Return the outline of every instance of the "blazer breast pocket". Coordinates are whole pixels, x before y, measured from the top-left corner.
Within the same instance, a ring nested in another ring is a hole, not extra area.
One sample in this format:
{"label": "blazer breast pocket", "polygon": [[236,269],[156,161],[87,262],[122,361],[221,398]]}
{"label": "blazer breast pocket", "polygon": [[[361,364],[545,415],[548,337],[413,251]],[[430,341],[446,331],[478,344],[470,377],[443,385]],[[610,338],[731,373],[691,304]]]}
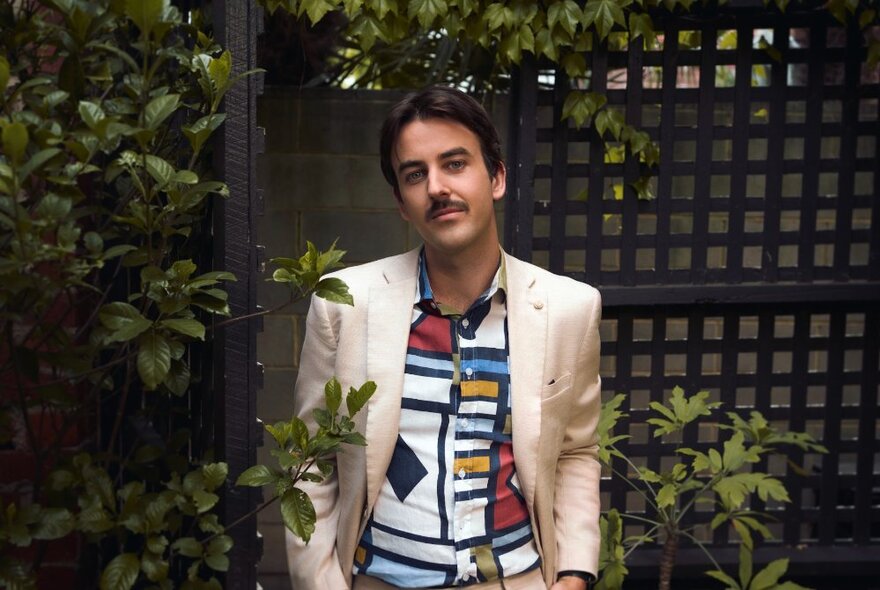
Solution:
{"label": "blazer breast pocket", "polygon": [[571,386],[571,373],[569,372],[554,379],[549,383],[544,385],[542,392],[542,407],[546,408],[548,404],[552,404],[558,401],[565,396]]}

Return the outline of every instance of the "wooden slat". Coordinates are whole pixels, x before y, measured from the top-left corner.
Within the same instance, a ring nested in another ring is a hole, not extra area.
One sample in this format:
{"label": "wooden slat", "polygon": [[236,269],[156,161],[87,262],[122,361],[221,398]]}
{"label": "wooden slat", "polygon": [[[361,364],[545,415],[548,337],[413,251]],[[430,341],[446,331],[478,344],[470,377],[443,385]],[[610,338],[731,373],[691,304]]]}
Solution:
{"label": "wooden slat", "polygon": [[820,490],[820,512],[818,542],[823,545],[831,545],[835,539],[836,512],[838,508],[839,480],[838,474],[839,462],[839,448],[841,427],[842,381],[845,353],[844,343],[846,324],[846,312],[836,311],[831,314],[829,330],[830,344],[828,351],[828,362],[823,435],[822,442],[830,451],[822,457],[822,478]]}
{"label": "wooden slat", "polygon": [[842,116],[843,132],[840,139],[840,154],[838,178],[838,205],[836,209],[835,229],[838,234],[834,244],[833,264],[835,280],[845,281],[849,279],[852,218],[852,197],[855,191],[855,172],[853,164],[855,159],[857,139],[855,128],[858,119],[859,103],[859,95],[858,90],[861,71],[862,34],[853,26],[847,30],[847,54],[844,66],[844,85],[846,92],[842,107]]}
{"label": "wooden slat", "polygon": [[[604,150],[604,144],[593,129],[593,133],[589,148],[589,171],[587,207],[587,247],[585,253],[585,272],[586,282],[594,285],[598,284],[601,270],[601,254],[603,246],[602,232],[603,220],[603,197],[605,177]],[[588,63],[591,67],[591,90],[600,94],[604,93],[607,85],[607,43],[603,42],[588,55]]]}
{"label": "wooden slat", "polygon": [[[878,486],[878,476],[875,470],[878,449],[876,428],[878,415],[877,398],[880,385],[880,367],[877,362],[880,355],[880,344],[877,337],[880,332],[880,311],[875,310],[867,314],[864,329],[864,340],[863,363],[861,373],[861,391],[859,408],[858,449],[856,471],[856,514],[853,535],[854,542],[858,544],[869,544],[876,533],[871,530],[877,521],[872,518],[871,512],[877,501],[875,497]],[[874,441],[873,445],[868,442]]]}
{"label": "wooden slat", "polygon": [[559,273],[564,272],[564,268],[566,244],[566,225],[567,173],[566,164],[568,157],[568,120],[562,117],[562,108],[569,90],[569,82],[565,73],[557,69],[554,90],[552,160],[552,175],[550,197],[550,234],[549,267],[552,272]]}

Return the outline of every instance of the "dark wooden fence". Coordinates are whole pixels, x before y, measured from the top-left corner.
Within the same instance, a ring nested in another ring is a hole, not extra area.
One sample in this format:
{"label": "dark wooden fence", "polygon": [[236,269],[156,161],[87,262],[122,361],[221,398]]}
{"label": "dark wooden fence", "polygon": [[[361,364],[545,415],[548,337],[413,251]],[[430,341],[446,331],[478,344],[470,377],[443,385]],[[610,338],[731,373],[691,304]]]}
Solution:
{"label": "dark wooden fence", "polygon": [[[734,3],[693,16],[653,15],[659,41],[647,50],[640,41],[617,51],[605,43],[586,54],[588,78],[570,81],[563,73],[527,60],[516,75],[511,100],[510,189],[506,212],[506,245],[515,255],[599,287],[604,303],[602,368],[604,393],[627,392],[626,410],[632,417],[626,451],[635,461],[656,470],[672,466],[678,442],[648,436],[648,402],[661,400],[678,384],[690,393],[707,388],[726,411],[761,411],[775,426],[811,433],[831,450],[827,455],[792,452],[790,459],[808,471],[802,476],[782,459],[757,466],[785,480],[793,502],[763,506],[779,519],[769,525],[776,536],[755,553],[759,562],[789,556],[795,580],[818,587],[880,588],[880,475],[878,342],[880,338],[880,190],[877,149],[880,138],[878,72],[867,69],[865,42],[855,27],[844,28],[823,10],[790,9],[783,15],[774,9]],[[578,129],[562,120],[562,104],[572,87],[607,93],[609,104],[661,145],[661,163],[652,183],[656,198],[640,200],[629,184],[639,178],[639,165],[632,158],[610,163],[593,128]],[[603,504],[634,515],[646,509],[622,480],[604,480]],[[698,530],[728,566],[736,562],[736,538],[726,530],[713,531]],[[645,548],[632,555],[633,580],[656,577],[659,548]],[[680,555],[679,579],[694,577],[710,566],[698,548],[684,546]],[[706,450],[724,435],[710,424],[687,429],[681,443]],[[641,527],[628,524],[626,534],[639,534]]]}

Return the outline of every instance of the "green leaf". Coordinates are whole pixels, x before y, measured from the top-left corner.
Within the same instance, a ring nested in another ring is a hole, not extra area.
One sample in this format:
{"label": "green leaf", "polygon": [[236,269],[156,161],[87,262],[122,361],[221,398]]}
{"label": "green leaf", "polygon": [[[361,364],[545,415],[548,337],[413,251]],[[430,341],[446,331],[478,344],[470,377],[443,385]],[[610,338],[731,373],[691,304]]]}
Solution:
{"label": "green leaf", "polygon": [[502,2],[495,2],[487,6],[482,16],[482,21],[487,27],[488,31],[491,32],[501,29],[510,30],[514,23],[514,12]]}
{"label": "green leaf", "polygon": [[41,150],[32,156],[26,163],[22,165],[19,171],[19,176],[20,180],[24,180],[30,174],[38,170],[57,155],[61,153],[62,149],[53,147]]}
{"label": "green leaf", "polygon": [[586,69],[587,69],[585,57],[582,53],[576,52],[578,53],[568,53],[563,56],[561,63],[568,77],[573,79],[583,77],[586,73]]}
{"label": "green leaf", "polygon": [[565,118],[571,118],[578,129],[593,116],[607,101],[606,97],[597,93],[591,92],[587,93],[577,90],[569,92],[564,103],[562,117]]}
{"label": "green leaf", "polygon": [[315,287],[315,295],[332,302],[349,305],[354,305],[354,301],[349,292],[348,287],[345,282],[338,278],[334,277],[329,277],[319,281]]}
{"label": "green leaf", "polygon": [[312,24],[316,24],[329,12],[335,9],[335,4],[327,0],[302,0],[299,10],[300,16],[303,12],[307,13]]}
{"label": "green leaf", "polygon": [[172,357],[171,366],[168,373],[163,381],[163,385],[172,393],[177,396],[181,396],[185,394],[189,387],[192,380],[191,372],[188,364],[179,358],[175,358],[177,348],[175,345],[184,346],[176,341],[169,341],[172,352]]}
{"label": "green leaf", "polygon": [[178,333],[195,338],[200,340],[204,340],[205,332],[205,325],[198,321],[193,319],[168,319],[160,321],[160,325]]}
{"label": "green leaf", "polygon": [[748,457],[746,450],[743,444],[744,437],[741,432],[737,432],[729,440],[724,443],[723,464],[725,469],[732,472],[738,470],[746,461]]}
{"label": "green leaf", "polygon": [[139,341],[139,347],[137,359],[137,367],[139,375],[147,390],[154,390],[164,380],[170,369],[171,361],[171,348],[167,340],[157,332],[150,332],[142,335]]}
{"label": "green leaf", "polygon": [[147,38],[152,30],[158,23],[163,12],[169,3],[169,0],[125,0],[124,9],[124,14],[134,22],[141,32],[141,38]]}
{"label": "green leaf", "polygon": [[583,25],[585,29],[592,25],[594,25],[600,39],[604,39],[611,31],[615,23],[621,26],[626,26],[625,16],[621,7],[616,0],[591,0],[584,6],[583,17]]}
{"label": "green leaf", "polygon": [[207,552],[210,555],[226,554],[234,545],[233,539],[227,535],[220,535],[210,541],[208,545]]}
{"label": "green leaf", "polygon": [[743,549],[752,550],[754,547],[754,542],[751,533],[747,527],[739,521],[734,519],[731,523],[734,529],[739,535],[742,541],[741,546],[742,544],[741,552]]}
{"label": "green leaf", "polygon": [[721,455],[715,448],[709,450],[708,456],[709,460],[709,468],[714,475],[721,472],[723,468],[723,464]]}
{"label": "green leaf", "polygon": [[281,511],[284,524],[292,533],[307,543],[315,530],[316,515],[314,506],[306,493],[296,487],[285,493],[281,498]]}
{"label": "green leaf", "polygon": [[445,17],[448,11],[448,2],[445,0],[409,0],[408,7],[408,15],[410,19],[416,18],[423,29],[429,29],[431,25],[438,16],[441,18]]}
{"label": "green leaf", "polygon": [[384,39],[383,31],[380,23],[371,15],[360,13],[354,20],[349,28],[353,37],[359,41],[360,49],[365,53],[370,51],[373,47],[377,39]]}
{"label": "green leaf", "polygon": [[336,415],[341,404],[342,396],[342,389],[340,383],[333,376],[325,385],[324,391],[325,397],[325,403],[328,411],[332,414]]}
{"label": "green leaf", "polygon": [[2,139],[4,152],[13,164],[18,164],[23,159],[29,140],[29,134],[26,126],[19,122],[14,122],[6,125],[2,131]]}
{"label": "green leaf", "polygon": [[755,575],[748,590],[770,590],[776,586],[779,579],[787,572],[789,561],[787,558],[781,558],[773,561]]}
{"label": "green leaf", "polygon": [[203,546],[194,537],[184,537],[176,540],[172,545],[172,549],[184,556],[192,558],[200,558],[203,554]]}
{"label": "green leaf", "polygon": [[202,472],[204,479],[206,489],[210,490],[214,490],[221,486],[226,480],[228,473],[228,466],[226,462],[208,463],[202,467]]}
{"label": "green leaf", "polygon": [[559,62],[558,47],[559,44],[557,39],[554,39],[552,33],[546,28],[540,28],[535,36],[536,55],[543,55],[554,62]]}
{"label": "green leaf", "polygon": [[157,97],[151,100],[144,109],[145,123],[148,129],[154,130],[158,128],[169,116],[175,112],[179,103],[179,94],[169,94]]}
{"label": "green leaf", "polygon": [[88,101],[79,101],[78,111],[84,123],[93,131],[97,131],[102,121],[106,120],[106,116],[101,108],[98,104]]}
{"label": "green leaf", "polygon": [[201,514],[210,510],[216,505],[219,500],[219,495],[199,489],[193,492],[192,496],[197,508],[197,512]]}
{"label": "green leaf", "polygon": [[225,572],[229,567],[229,560],[228,556],[221,554],[214,555],[207,555],[204,559],[206,565],[213,570]]}
{"label": "green leaf", "polygon": [[577,26],[583,18],[583,11],[574,0],[565,0],[553,3],[547,10],[548,25],[551,30],[557,23],[571,36],[574,36]]}
{"label": "green leaf", "polygon": [[184,134],[190,142],[194,151],[198,152],[213,132],[225,121],[226,114],[213,114],[204,116],[190,126],[186,126],[182,128]]}
{"label": "green leaf", "polygon": [[142,316],[134,306],[124,302],[113,302],[102,307],[99,313],[99,322],[111,331],[110,342],[123,342],[131,340],[140,335],[152,326],[152,322]]}
{"label": "green leaf", "polygon": [[657,495],[657,503],[659,508],[663,508],[675,505],[677,493],[676,492],[676,487],[672,484],[664,484],[661,488]]}
{"label": "green leaf", "polygon": [[34,539],[43,540],[47,540],[58,539],[67,535],[73,530],[75,523],[73,516],[67,509],[61,508],[43,508],[40,512],[38,523],[32,534]]}
{"label": "green leaf", "polygon": [[170,181],[189,185],[193,185],[198,183],[199,179],[198,175],[194,172],[190,170],[178,170],[171,176]]}
{"label": "green leaf", "polygon": [[256,465],[247,469],[239,476],[235,482],[237,486],[243,486],[258,487],[270,484],[275,482],[276,477],[267,465]]}
{"label": "green leaf", "polygon": [[646,49],[652,47],[656,39],[656,36],[652,19],[648,13],[640,13],[631,12],[629,15],[629,28],[631,39],[635,39],[641,36],[643,40],[643,45]]}
{"label": "green leaf", "polygon": [[739,564],[738,573],[741,584],[746,588],[752,578],[753,569],[752,553],[749,546],[748,548],[744,542],[739,549]]}
{"label": "green leaf", "polygon": [[726,574],[722,571],[718,570],[711,570],[704,573],[709,576],[720,581],[728,586],[728,590],[741,590],[740,585],[732,578]]}
{"label": "green leaf", "polygon": [[146,154],[145,159],[146,170],[154,180],[160,188],[165,186],[168,183],[175,171],[174,167],[162,158],[151,154]]}
{"label": "green leaf", "polygon": [[356,390],[352,387],[349,392],[346,398],[346,403],[349,415],[351,417],[355,416],[363,407],[375,392],[376,388],[376,383],[372,381],[368,381]]}
{"label": "green leaf", "polygon": [[623,118],[619,111],[607,108],[598,112],[595,118],[595,127],[600,136],[604,137],[606,131],[610,131],[614,139],[619,139],[622,127],[624,123]]}
{"label": "green leaf", "polygon": [[[289,432],[291,441],[298,450],[303,450],[307,447],[309,435],[308,429],[303,420],[295,416],[294,415],[289,423]],[[280,446],[286,446],[286,440],[284,445]]]}
{"label": "green leaf", "polygon": [[208,65],[208,73],[215,89],[219,92],[223,92],[227,88],[229,81],[229,76],[231,72],[231,54],[227,49],[219,57],[212,59]]}
{"label": "green leaf", "polygon": [[141,569],[150,581],[155,582],[161,582],[167,579],[169,570],[169,563],[162,559],[160,552],[147,551],[143,553],[141,560]]}
{"label": "green leaf", "polygon": [[0,96],[4,92],[7,87],[10,76],[10,65],[8,61],[4,56],[0,56]]}
{"label": "green leaf", "polygon": [[128,590],[133,587],[138,577],[140,566],[140,562],[137,555],[132,553],[123,553],[112,559],[102,573],[100,580],[100,590]]}

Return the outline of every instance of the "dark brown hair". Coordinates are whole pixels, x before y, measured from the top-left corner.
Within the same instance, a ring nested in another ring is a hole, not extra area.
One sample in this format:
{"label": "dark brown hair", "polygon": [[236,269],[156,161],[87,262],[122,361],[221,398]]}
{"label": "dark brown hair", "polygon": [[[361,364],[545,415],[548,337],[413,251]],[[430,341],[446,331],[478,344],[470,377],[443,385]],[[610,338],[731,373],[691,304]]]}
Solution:
{"label": "dark brown hair", "polygon": [[395,196],[399,198],[399,189],[396,174],[391,161],[392,151],[403,128],[414,120],[443,119],[459,123],[474,133],[479,140],[483,159],[490,176],[494,178],[503,164],[500,141],[497,131],[485,110],[475,99],[460,91],[448,87],[432,86],[410,94],[392,108],[383,125],[380,137],[380,154],[381,168],[384,176],[393,189]]}

